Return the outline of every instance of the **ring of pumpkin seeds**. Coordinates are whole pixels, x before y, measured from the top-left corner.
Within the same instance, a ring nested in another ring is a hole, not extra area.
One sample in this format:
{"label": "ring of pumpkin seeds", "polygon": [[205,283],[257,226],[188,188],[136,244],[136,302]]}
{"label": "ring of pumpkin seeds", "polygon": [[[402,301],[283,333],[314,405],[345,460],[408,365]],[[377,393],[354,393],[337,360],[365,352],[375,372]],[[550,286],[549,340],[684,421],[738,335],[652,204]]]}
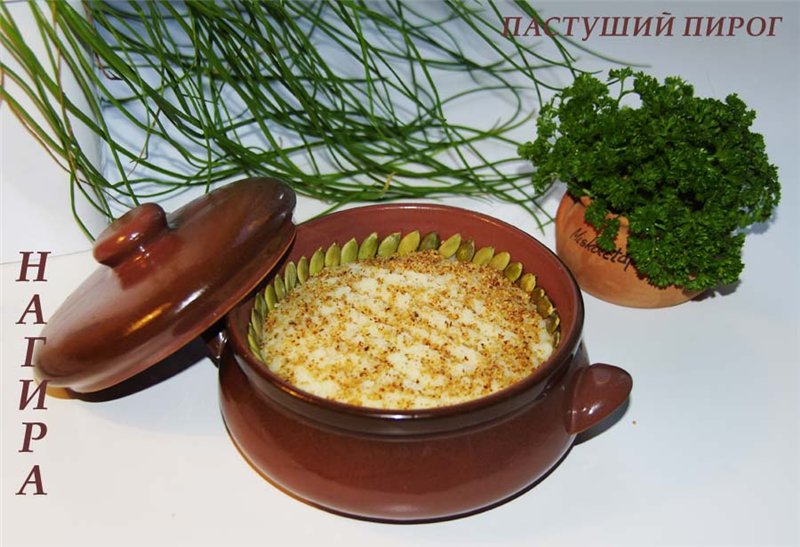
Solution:
{"label": "ring of pumpkin seeds", "polygon": [[522,263],[512,261],[510,253],[505,251],[497,252],[490,246],[476,248],[474,240],[464,238],[457,232],[443,241],[438,233],[431,232],[423,236],[416,230],[404,235],[397,231],[381,238],[374,231],[359,244],[354,237],[340,246],[335,241],[326,249],[318,248],[310,258],[302,257],[295,263],[290,261],[285,266],[282,274],[276,275],[268,285],[256,294],[247,336],[250,350],[262,359],[263,324],[267,314],[275,308],[280,300],[324,269],[377,257],[387,258],[396,255],[402,256],[416,251],[437,250],[443,258],[490,266],[502,272],[505,277],[528,293],[539,314],[544,318],[547,330],[554,338],[554,346],[557,347],[560,340],[560,316],[543,288],[538,286],[536,275],[530,272],[525,272]]}

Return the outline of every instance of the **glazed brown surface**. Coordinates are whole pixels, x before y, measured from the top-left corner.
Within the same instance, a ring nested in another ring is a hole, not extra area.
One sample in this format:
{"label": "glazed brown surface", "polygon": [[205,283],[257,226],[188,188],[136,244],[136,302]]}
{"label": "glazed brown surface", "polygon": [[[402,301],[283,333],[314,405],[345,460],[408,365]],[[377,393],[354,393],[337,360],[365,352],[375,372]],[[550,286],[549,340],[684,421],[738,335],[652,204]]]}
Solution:
{"label": "glazed brown surface", "polygon": [[535,482],[556,464],[568,449],[572,438],[565,409],[570,403],[567,388],[571,370],[588,364],[585,351],[581,351],[562,374],[550,384],[541,397],[494,419],[462,428],[456,419],[444,427],[433,417],[427,425],[433,429],[445,429],[439,433],[399,435],[364,434],[349,430],[342,431],[331,424],[307,419],[285,407],[253,385],[230,352],[225,355],[220,367],[221,405],[229,432],[242,452],[256,469],[282,488],[308,502],[334,511],[365,518],[394,521],[434,520],[462,515],[504,500]]}
{"label": "glazed brown surface", "polygon": [[[511,497],[545,476],[568,450],[576,434],[595,425],[624,403],[631,388],[630,376],[618,367],[589,364],[581,339],[584,315],[580,292],[566,267],[556,256],[529,235],[494,218],[461,209],[425,204],[372,206],[335,213],[297,227],[297,239],[291,217],[295,196],[283,183],[267,179],[247,179],[208,194],[167,216],[157,205],[142,205],[109,227],[95,245],[95,257],[103,264],[57,311],[41,334],[48,339],[33,356],[38,378],[85,393],[115,385],[176,351],[211,327],[226,313],[228,341],[220,365],[220,405],[232,440],[258,472],[293,495],[322,508],[356,517],[401,522],[450,518],[486,508]],[[561,342],[553,355],[526,378],[496,393],[457,405],[401,411],[353,406],[320,398],[300,391],[274,375],[251,353],[246,339],[255,288],[269,270],[275,275],[286,260],[295,260],[333,242],[364,237],[374,230],[386,233],[417,229],[474,238],[476,245],[506,250],[536,276],[561,316]],[[222,336],[213,339],[215,352],[221,348]]]}
{"label": "glazed brown surface", "polygon": [[516,228],[485,215],[445,206],[415,204],[375,206],[339,212],[299,226],[297,236],[286,260],[295,260],[335,241],[342,243],[353,237],[361,240],[374,230],[384,234],[396,231],[438,231],[443,237],[458,232],[466,238],[474,238],[477,247],[488,245],[507,251],[536,275],[562,317],[562,340],[556,352],[533,375],[497,393],[459,405],[402,411],[365,408],[334,402],[301,392],[268,371],[267,367],[250,353],[245,339],[253,299],[241,303],[228,317],[230,351],[224,356],[220,368],[221,409],[231,437],[249,462],[272,482],[305,501],[333,511],[362,518],[403,522],[449,518],[488,507],[520,492],[545,475],[568,450],[576,434],[598,423],[625,402],[631,387],[630,377],[618,367],[603,365],[590,367],[581,340],[583,305],[579,291],[566,267],[544,246]]}
{"label": "glazed brown surface", "polygon": [[167,215],[157,204],[144,204],[132,210],[109,226],[94,244],[94,257],[102,264],[63,304],[50,319],[42,333],[48,342],[38,345],[33,359],[38,379],[79,392],[92,392],[117,384],[175,352],[219,320],[259,282],[284,253],[295,233],[291,219],[295,198],[288,186],[274,179],[248,179],[218,189]]}

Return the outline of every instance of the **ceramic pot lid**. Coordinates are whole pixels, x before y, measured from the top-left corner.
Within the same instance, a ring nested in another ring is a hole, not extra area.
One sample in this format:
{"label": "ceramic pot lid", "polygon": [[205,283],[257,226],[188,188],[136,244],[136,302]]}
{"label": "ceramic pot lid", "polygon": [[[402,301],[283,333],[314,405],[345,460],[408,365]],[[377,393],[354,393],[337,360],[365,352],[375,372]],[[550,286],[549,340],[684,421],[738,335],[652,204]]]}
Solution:
{"label": "ceramic pot lid", "polygon": [[112,223],[95,242],[92,254],[101,265],[62,305],[49,320],[42,333],[46,343],[37,345],[33,358],[37,379],[80,392],[92,392],[112,386],[140,372],[177,351],[215,323],[256,286],[279,261],[293,240],[295,228],[291,220],[296,196],[287,185],[275,179],[253,178],[233,183],[208,193],[170,214],[165,214],[161,207],[152,203],[139,206]]}

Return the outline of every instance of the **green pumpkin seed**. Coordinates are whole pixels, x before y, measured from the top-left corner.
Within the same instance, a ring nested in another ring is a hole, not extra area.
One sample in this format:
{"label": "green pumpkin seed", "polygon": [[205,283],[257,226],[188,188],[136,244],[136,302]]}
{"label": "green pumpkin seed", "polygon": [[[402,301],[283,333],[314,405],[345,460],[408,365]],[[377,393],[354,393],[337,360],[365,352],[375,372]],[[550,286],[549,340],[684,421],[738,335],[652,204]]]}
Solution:
{"label": "green pumpkin seed", "polygon": [[558,328],[560,324],[560,317],[557,312],[554,311],[546,320],[546,325],[547,331],[551,334],[555,333]]}
{"label": "green pumpkin seed", "polygon": [[344,265],[353,262],[357,260],[358,256],[358,245],[356,239],[352,238],[346,243],[342,247],[341,252],[340,263]]}
{"label": "green pumpkin seed", "polygon": [[[544,291],[541,287],[537,287],[533,289],[530,295],[530,299],[532,303],[536,306],[538,313],[540,304],[542,298],[546,298]],[[546,317],[540,312],[539,314],[544,317]]]}
{"label": "green pumpkin seed", "polygon": [[467,262],[471,261],[475,254],[475,248],[474,241],[471,239],[461,243],[455,255],[457,260],[463,262]]}
{"label": "green pumpkin seed", "polygon": [[284,279],[285,285],[287,292],[291,292],[298,284],[297,269],[294,262],[289,261],[285,268],[284,275]]}
{"label": "green pumpkin seed", "polygon": [[286,297],[287,292],[284,283],[282,276],[276,276],[273,281],[276,298],[279,301]]}
{"label": "green pumpkin seed", "polygon": [[260,313],[258,309],[254,306],[251,311],[250,326],[252,328],[254,324],[263,325],[264,315]]}
{"label": "green pumpkin seed", "polygon": [[309,264],[307,258],[304,256],[300,258],[297,264],[297,274],[298,281],[301,285],[306,282],[310,276],[309,269]]}
{"label": "green pumpkin seed", "polygon": [[251,325],[247,335],[248,344],[250,349],[253,354],[260,357],[260,350],[254,330],[251,323]]}
{"label": "green pumpkin seed", "polygon": [[519,282],[520,286],[525,292],[530,293],[535,289],[537,280],[536,277],[533,273],[526,273],[520,278]]}
{"label": "green pumpkin seed", "polygon": [[378,247],[377,256],[384,258],[392,256],[397,250],[400,240],[400,232],[395,232],[383,239]]}
{"label": "green pumpkin seed", "polygon": [[264,292],[266,304],[269,311],[274,310],[277,304],[277,298],[275,290],[272,284],[268,284]]}
{"label": "green pumpkin seed", "polygon": [[557,330],[553,334],[553,345],[556,349],[557,348],[559,344],[561,336],[561,332]]}
{"label": "green pumpkin seed", "polygon": [[327,250],[325,254],[324,263],[325,267],[328,268],[338,266],[340,263],[341,251],[339,246],[337,243],[333,243]]}
{"label": "green pumpkin seed", "polygon": [[449,258],[453,256],[458,250],[460,246],[461,242],[461,235],[457,233],[448,238],[445,242],[443,242],[439,248],[439,253],[445,258]]}
{"label": "green pumpkin seed", "polygon": [[310,276],[314,276],[321,272],[324,268],[325,264],[325,254],[320,247],[312,256],[309,262],[309,272]]}
{"label": "green pumpkin seed", "polygon": [[417,250],[419,246],[421,238],[419,231],[416,230],[405,235],[400,241],[397,248],[397,254],[401,256],[407,255]]}
{"label": "green pumpkin seed", "polygon": [[262,318],[266,315],[267,311],[268,311],[266,303],[264,299],[264,294],[262,290],[261,292],[257,293],[255,300],[254,309],[258,311],[258,312]]}
{"label": "green pumpkin seed", "polygon": [[498,270],[503,271],[509,265],[510,259],[510,255],[507,251],[503,251],[493,256],[489,263],[490,266]]}
{"label": "green pumpkin seed", "polygon": [[537,302],[537,310],[542,317],[546,318],[551,316],[554,311],[554,307],[552,303],[547,296],[543,293]]}
{"label": "green pumpkin seed", "polygon": [[421,241],[418,250],[422,251],[439,249],[440,243],[440,238],[437,232],[430,232],[424,236]]}
{"label": "green pumpkin seed", "polygon": [[507,265],[503,271],[506,278],[513,282],[514,282],[521,277],[523,270],[523,265],[519,262],[514,262]]}
{"label": "green pumpkin seed", "polygon": [[375,256],[378,248],[378,233],[373,232],[362,242],[359,248],[358,255],[358,260],[364,260],[372,258]]}
{"label": "green pumpkin seed", "polygon": [[486,265],[491,261],[494,256],[494,247],[488,246],[480,249],[476,252],[472,258],[472,262],[478,265]]}

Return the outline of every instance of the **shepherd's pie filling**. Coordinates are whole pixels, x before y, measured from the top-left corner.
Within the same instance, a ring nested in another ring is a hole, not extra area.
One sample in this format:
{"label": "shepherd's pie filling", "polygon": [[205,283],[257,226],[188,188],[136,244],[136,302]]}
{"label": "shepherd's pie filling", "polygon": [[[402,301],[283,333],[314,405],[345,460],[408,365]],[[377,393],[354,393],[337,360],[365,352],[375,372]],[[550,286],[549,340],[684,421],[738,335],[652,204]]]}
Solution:
{"label": "shepherd's pie filling", "polygon": [[444,259],[435,252],[417,252],[404,256],[371,259],[324,270],[282,300],[265,320],[263,356],[270,369],[293,386],[318,396],[353,405],[391,409],[414,409],[444,406],[472,400],[500,390],[526,377],[552,354],[554,342],[529,295],[491,267]]}

